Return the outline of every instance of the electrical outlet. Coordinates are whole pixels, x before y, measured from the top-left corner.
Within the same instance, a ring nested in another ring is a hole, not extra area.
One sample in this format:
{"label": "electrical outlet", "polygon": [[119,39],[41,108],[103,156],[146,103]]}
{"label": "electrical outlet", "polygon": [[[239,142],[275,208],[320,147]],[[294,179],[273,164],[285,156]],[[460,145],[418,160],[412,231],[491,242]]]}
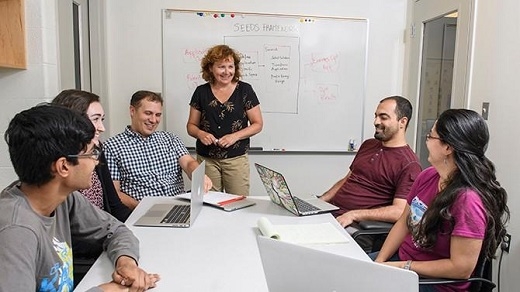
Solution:
{"label": "electrical outlet", "polygon": [[482,105],[482,117],[485,119],[483,120],[488,120],[489,110],[489,102],[483,102]]}
{"label": "electrical outlet", "polygon": [[501,245],[501,249],[504,251],[509,253],[511,242],[511,234],[506,233],[503,238]]}

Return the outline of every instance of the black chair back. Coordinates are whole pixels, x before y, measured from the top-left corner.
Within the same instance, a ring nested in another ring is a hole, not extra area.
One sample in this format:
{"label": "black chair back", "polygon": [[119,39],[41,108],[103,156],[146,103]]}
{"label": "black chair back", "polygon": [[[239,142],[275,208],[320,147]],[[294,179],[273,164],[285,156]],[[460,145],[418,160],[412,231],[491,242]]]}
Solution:
{"label": "black chair back", "polygon": [[[492,291],[495,287],[495,285],[492,281],[492,265],[491,261],[486,258],[482,253],[479,257],[478,261],[472,276],[470,279],[471,282],[470,291],[475,292],[488,292]],[[471,279],[476,279],[472,282]]]}

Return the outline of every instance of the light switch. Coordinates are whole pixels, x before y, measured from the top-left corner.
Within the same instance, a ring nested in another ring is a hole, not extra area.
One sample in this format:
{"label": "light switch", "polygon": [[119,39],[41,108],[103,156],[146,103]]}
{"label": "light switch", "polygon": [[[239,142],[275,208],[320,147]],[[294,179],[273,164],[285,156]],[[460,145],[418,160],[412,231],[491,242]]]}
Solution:
{"label": "light switch", "polygon": [[483,102],[482,107],[482,117],[485,119],[483,120],[488,120],[489,110],[489,102]]}

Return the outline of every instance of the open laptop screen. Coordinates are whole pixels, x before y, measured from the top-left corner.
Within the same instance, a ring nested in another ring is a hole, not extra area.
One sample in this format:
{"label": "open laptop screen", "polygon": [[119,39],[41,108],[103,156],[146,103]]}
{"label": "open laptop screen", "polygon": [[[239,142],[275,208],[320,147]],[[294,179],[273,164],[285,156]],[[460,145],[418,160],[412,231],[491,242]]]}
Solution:
{"label": "open laptop screen", "polygon": [[199,214],[202,208],[203,204],[204,188],[205,168],[205,160],[192,172],[191,183],[191,200],[190,221],[190,225],[192,225]]}
{"label": "open laptop screen", "polygon": [[272,201],[279,205],[283,205],[283,207],[295,214],[298,214],[297,208],[291,195],[287,184],[282,174],[268,168],[259,164],[255,164],[255,168],[256,167],[262,182],[264,185]]}

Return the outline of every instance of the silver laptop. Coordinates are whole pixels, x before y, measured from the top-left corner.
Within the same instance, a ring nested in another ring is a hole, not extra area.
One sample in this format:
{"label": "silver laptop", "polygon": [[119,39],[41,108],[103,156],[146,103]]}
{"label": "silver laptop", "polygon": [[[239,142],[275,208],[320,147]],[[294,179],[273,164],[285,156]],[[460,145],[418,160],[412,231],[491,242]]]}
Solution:
{"label": "silver laptop", "polygon": [[418,275],[412,271],[388,266],[367,260],[330,253],[312,248],[280,241],[263,236],[257,236],[257,242],[269,292],[304,291],[357,291],[361,292],[384,291],[408,291],[413,292],[418,291]]}
{"label": "silver laptop", "polygon": [[140,218],[133,224],[136,226],[173,227],[190,227],[194,222],[201,210],[203,205],[205,166],[205,162],[203,162],[192,172],[191,187],[191,200],[188,202],[179,200],[172,198],[172,203],[159,203],[155,204]]}
{"label": "silver laptop", "polygon": [[281,173],[275,171],[255,162],[255,166],[262,182],[271,200],[275,203],[283,207],[295,215],[302,216],[310,215],[328,212],[339,209],[339,208],[329,203],[317,198],[303,199],[291,194],[291,193],[284,177]]}

